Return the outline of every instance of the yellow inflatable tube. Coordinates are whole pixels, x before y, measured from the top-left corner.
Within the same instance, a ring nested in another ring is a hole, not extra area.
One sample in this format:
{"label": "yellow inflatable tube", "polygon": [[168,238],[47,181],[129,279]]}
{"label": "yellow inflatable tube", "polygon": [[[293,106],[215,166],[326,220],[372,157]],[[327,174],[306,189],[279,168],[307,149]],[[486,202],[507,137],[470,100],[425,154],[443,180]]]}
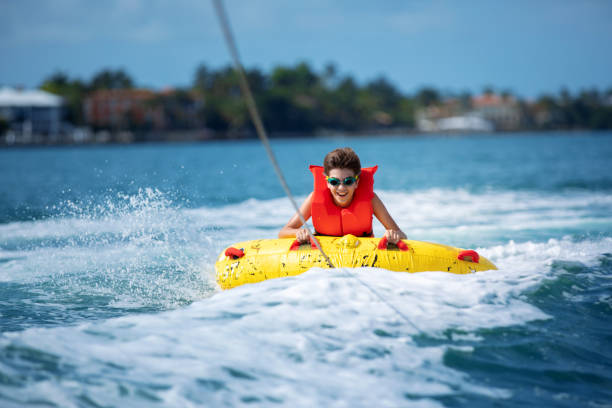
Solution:
{"label": "yellow inflatable tube", "polygon": [[[403,240],[396,245],[387,245],[386,240],[378,238],[358,238],[352,235],[341,237],[317,236],[323,249],[335,267],[374,267],[401,272],[411,272],[440,271],[458,274],[466,274],[478,271],[497,269],[493,263],[471,250],[466,250],[439,244],[409,240]],[[284,239],[264,239],[237,243],[225,249],[220,255],[215,265],[217,282],[223,290],[249,283],[254,283],[269,279],[298,275],[313,267],[330,268],[320,252],[310,244],[299,245],[292,237]]]}

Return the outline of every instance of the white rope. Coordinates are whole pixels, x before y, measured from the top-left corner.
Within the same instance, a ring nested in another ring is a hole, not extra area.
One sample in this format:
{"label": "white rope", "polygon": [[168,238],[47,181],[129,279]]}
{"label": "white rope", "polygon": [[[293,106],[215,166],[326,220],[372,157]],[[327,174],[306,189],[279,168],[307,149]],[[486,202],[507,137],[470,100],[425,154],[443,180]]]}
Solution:
{"label": "white rope", "polygon": [[269,141],[246,77],[230,27],[228,19],[222,4],[221,0],[213,0],[216,12],[221,25],[226,42],[229,49],[237,72],[239,77],[240,86],[246,101],[248,110],[256,130],[258,136],[263,144],[276,173],[286,194],[293,206],[309,236],[323,256],[331,268],[335,267],[327,255],[323,250],[320,244],[306,224],[306,221],[297,204],[290,190],[270,145]]}
{"label": "white rope", "polygon": [[[308,234],[331,268],[335,268],[331,261],[322,248],[319,242],[306,225],[306,221],[299,208],[291,192],[273,152],[269,142],[265,128],[262,122],[242,65],[239,56],[236,44],[230,27],[229,20],[225,11],[221,0],[213,0],[218,19],[219,19],[226,43],[228,47],[233,60],[234,65],[239,77],[240,86],[245,99],[250,116],[256,129],[256,133],[263,144],[276,173],[287,196],[291,202]],[[416,325],[405,315],[369,285],[360,279],[346,268],[342,268],[343,271],[354,278],[362,285],[368,289],[393,311],[418,331],[420,331]]]}

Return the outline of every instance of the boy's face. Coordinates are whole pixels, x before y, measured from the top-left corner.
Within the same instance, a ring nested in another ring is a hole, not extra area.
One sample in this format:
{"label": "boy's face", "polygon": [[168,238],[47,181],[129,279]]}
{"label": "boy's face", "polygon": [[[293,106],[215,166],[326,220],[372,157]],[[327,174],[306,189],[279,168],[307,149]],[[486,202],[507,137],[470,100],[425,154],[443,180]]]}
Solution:
{"label": "boy's face", "polygon": [[328,177],[338,179],[341,181],[338,185],[334,186],[328,182],[327,185],[332,195],[335,204],[341,207],[348,207],[352,201],[355,191],[358,185],[358,180],[349,186],[344,184],[344,180],[348,177],[355,177],[356,175],[353,170],[344,168],[335,168],[330,170]]}

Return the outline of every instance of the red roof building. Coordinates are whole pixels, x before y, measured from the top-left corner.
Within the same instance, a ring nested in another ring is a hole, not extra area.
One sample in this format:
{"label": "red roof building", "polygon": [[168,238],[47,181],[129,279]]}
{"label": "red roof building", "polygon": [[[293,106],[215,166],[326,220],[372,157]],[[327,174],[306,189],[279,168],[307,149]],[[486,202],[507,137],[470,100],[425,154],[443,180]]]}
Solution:
{"label": "red roof building", "polygon": [[502,96],[495,94],[486,93],[472,99],[473,112],[483,118],[492,122],[498,130],[516,130],[520,128],[524,120],[524,115],[519,103],[513,96]]}
{"label": "red roof building", "polygon": [[123,129],[139,127],[162,128],[164,124],[164,119],[163,110],[154,104],[155,94],[153,91],[141,89],[109,89],[94,91],[85,101],[84,108],[86,121],[89,125],[100,128],[115,129]]}

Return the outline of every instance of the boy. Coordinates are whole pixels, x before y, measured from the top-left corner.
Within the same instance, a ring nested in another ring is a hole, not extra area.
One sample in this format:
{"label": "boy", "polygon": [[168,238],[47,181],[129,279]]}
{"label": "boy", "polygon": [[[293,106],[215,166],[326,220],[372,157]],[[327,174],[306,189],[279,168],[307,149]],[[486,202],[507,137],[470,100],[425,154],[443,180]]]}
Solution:
{"label": "boy", "polygon": [[[386,229],[384,236],[393,244],[406,237],[389,213],[380,199],[373,191],[373,176],[378,166],[370,168],[361,168],[359,157],[351,148],[346,147],[334,150],[326,155],[324,161],[324,166],[309,166],[314,178],[314,190],[306,199],[299,210],[306,221],[312,216],[316,235],[342,236],[348,234],[359,236],[373,236],[372,225],[372,215],[376,216]],[[296,213],[278,233],[278,238],[295,237],[300,242],[307,242],[309,238],[307,230],[303,228],[299,217]]]}

